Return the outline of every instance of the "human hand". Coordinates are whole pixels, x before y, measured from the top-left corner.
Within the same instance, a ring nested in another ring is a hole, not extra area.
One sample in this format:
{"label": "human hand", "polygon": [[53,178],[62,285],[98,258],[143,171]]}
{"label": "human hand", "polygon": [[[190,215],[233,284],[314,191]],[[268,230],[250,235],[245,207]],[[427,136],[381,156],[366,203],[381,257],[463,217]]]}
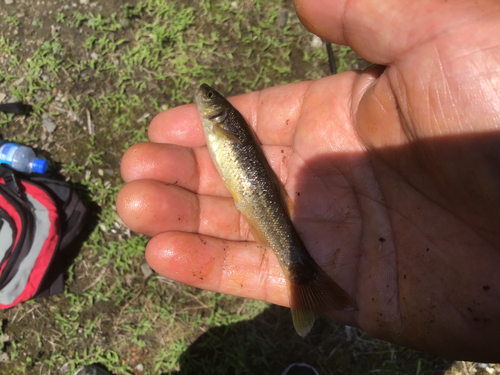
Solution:
{"label": "human hand", "polygon": [[[280,86],[230,99],[256,132],[270,162],[296,204],[295,225],[312,256],[323,269],[356,300],[359,311],[332,311],[330,316],[341,323],[358,326],[374,336],[441,356],[481,361],[499,361],[500,307],[500,216],[499,143],[500,87],[499,6],[493,1],[443,3],[399,1],[333,1],[325,8],[325,0],[296,0],[296,9],[305,26],[318,35],[336,43],[347,44],[368,60],[385,65],[362,72],[349,72],[315,81]],[[283,273],[272,251],[260,249],[250,238],[248,227],[232,201],[209,157],[195,104],[169,110],[155,117],[149,130],[150,143],[131,146],[122,160],[122,175],[127,183],[118,196],[117,209],[123,220],[133,230],[153,236],[145,255],[153,268],[166,277],[201,288],[289,305]]]}

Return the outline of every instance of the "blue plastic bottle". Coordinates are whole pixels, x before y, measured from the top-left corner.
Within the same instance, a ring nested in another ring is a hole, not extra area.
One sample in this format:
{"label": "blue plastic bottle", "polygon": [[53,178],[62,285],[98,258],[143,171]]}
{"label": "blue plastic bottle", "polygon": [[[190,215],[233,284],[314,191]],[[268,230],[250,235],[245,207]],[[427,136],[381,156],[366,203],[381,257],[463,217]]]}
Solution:
{"label": "blue plastic bottle", "polygon": [[12,167],[13,169],[21,172],[30,173],[34,172],[42,174],[46,172],[48,168],[48,162],[43,159],[37,158],[33,150],[29,147],[11,143],[5,143],[0,146],[0,163],[4,163]]}

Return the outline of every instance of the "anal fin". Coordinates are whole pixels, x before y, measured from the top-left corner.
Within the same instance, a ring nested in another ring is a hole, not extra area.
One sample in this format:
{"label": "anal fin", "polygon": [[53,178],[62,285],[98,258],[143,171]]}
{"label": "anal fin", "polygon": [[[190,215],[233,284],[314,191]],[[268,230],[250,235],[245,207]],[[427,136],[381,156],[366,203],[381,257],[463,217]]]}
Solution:
{"label": "anal fin", "polygon": [[255,241],[261,246],[266,248],[271,249],[271,247],[269,243],[264,236],[261,231],[257,229],[257,227],[252,221],[247,218],[247,221],[249,225],[249,229]]}
{"label": "anal fin", "polygon": [[301,337],[305,337],[313,327],[316,318],[316,314],[312,311],[304,308],[291,308],[291,312],[294,326],[297,332]]}
{"label": "anal fin", "polygon": [[285,188],[281,182],[280,183],[280,191],[283,201],[287,207],[290,218],[293,218],[295,213],[295,206],[292,200],[288,194]]}

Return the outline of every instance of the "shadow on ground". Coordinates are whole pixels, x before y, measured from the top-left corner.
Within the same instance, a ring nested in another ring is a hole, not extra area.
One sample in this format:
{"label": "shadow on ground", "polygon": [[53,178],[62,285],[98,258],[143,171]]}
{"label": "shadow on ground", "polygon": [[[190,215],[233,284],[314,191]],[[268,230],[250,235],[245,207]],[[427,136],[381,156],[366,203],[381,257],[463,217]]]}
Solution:
{"label": "shadow on ground", "polygon": [[451,366],[453,362],[371,338],[358,329],[343,326],[327,319],[318,319],[311,333],[304,339],[298,336],[294,330],[289,309],[276,306],[271,306],[253,320],[240,322],[235,324],[210,329],[191,345],[181,356],[179,362],[181,370],[174,375],[203,374],[222,374],[226,375],[249,374],[259,374],[280,375],[289,364],[296,362],[305,362],[315,367],[321,375],[334,374],[364,374],[376,372],[380,374],[442,374]]}

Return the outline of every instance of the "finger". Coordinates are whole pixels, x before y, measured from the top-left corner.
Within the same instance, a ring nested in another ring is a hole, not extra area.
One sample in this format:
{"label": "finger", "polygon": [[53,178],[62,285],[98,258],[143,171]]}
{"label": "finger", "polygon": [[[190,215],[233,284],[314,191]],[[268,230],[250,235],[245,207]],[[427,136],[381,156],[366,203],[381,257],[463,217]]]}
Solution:
{"label": "finger", "polygon": [[229,192],[225,188],[206,147],[196,148],[188,148],[170,144],[154,143],[140,143],[130,147],[125,153],[122,159],[121,166],[122,176],[125,182],[142,179],[162,181],[174,185],[180,186],[191,191],[199,193],[220,196],[229,196]]}
{"label": "finger", "polygon": [[200,288],[222,293],[261,300],[288,307],[288,299],[285,278],[277,260],[272,251],[260,247],[253,243],[226,241],[205,236],[185,233],[169,232],[154,237],[148,244],[146,248],[146,259],[153,269],[167,278]]}
{"label": "finger", "polygon": [[[117,211],[124,223],[133,231],[151,236],[170,231],[178,231],[194,233],[230,240],[245,241],[253,240],[246,219],[236,208],[232,198],[198,195],[179,187],[152,180],[136,180],[126,184],[120,191],[116,201]],[[305,244],[320,259],[325,259],[323,266],[330,269],[340,266],[347,272],[351,272],[350,267],[356,262],[348,257],[356,255],[355,239],[361,236],[352,222],[358,220],[358,214],[354,210],[347,211],[350,219],[346,220],[345,206],[352,207],[357,204],[348,198],[345,190],[338,185],[335,193],[318,189],[308,191],[308,187],[303,186],[301,195],[297,201],[300,212],[293,218],[302,229],[301,236]],[[344,257],[343,263],[339,263],[337,258],[331,260],[333,242],[351,255]],[[344,200],[344,204],[334,208],[327,204],[329,198],[338,201]],[[339,179],[331,178],[328,182],[339,183]],[[313,179],[311,172],[308,179]]]}
{"label": "finger", "polygon": [[[242,95],[228,99],[243,116],[253,129],[262,144],[291,146],[296,126],[300,114],[300,110],[303,99],[311,82],[301,82],[274,87],[257,92]],[[202,126],[196,105],[190,104],[165,111],[156,116],[152,121],[149,128],[148,135],[151,142],[162,143],[168,143],[190,147],[199,147],[205,144]]]}
{"label": "finger", "polygon": [[[167,278],[199,288],[221,293],[260,300],[283,306],[289,306],[288,292],[284,275],[278,260],[273,251],[260,247],[255,243],[230,241],[194,234],[174,232],[167,232],[154,237],[148,244],[146,248],[146,258],[151,267],[157,272]],[[327,315],[342,323],[357,326],[354,312],[332,310]]]}
{"label": "finger", "polygon": [[179,231],[197,233],[233,240],[246,240],[250,238],[248,226],[244,218],[235,207],[232,198],[227,198],[198,195],[176,186],[168,185],[158,181],[150,180],[137,180],[125,185],[119,193],[116,203],[118,213],[126,225],[134,231],[152,236],[168,231]]}
{"label": "finger", "polygon": [[148,137],[151,142],[160,143],[167,143],[190,147],[199,147],[205,144],[205,141],[202,124],[195,104],[190,104],[173,108],[163,112],[154,117],[150,124],[148,131]]}
{"label": "finger", "polygon": [[[142,179],[160,181],[179,186],[199,194],[229,197],[229,192],[225,187],[213,163],[206,147],[194,148],[188,148],[169,144],[153,143],[139,143],[129,148],[123,156],[121,164],[122,176],[126,182]],[[288,176],[288,159],[292,151],[290,147],[274,146],[264,146],[264,152],[271,166],[282,182],[286,183]]]}
{"label": "finger", "polygon": [[295,0],[295,9],[303,24],[314,34],[338,44],[349,45],[359,54],[370,61],[385,65],[394,62],[406,52],[412,50],[418,45],[437,39],[445,40],[456,31],[463,41],[470,39],[472,30],[476,38],[480,34],[482,39],[491,38],[493,28],[497,27],[500,10],[500,3],[491,0],[473,1],[461,0],[450,2],[438,2],[430,0],[419,1],[409,0],[364,0],[360,1],[340,0]]}

